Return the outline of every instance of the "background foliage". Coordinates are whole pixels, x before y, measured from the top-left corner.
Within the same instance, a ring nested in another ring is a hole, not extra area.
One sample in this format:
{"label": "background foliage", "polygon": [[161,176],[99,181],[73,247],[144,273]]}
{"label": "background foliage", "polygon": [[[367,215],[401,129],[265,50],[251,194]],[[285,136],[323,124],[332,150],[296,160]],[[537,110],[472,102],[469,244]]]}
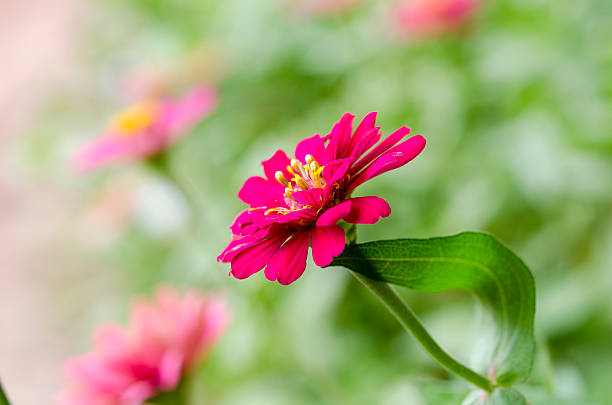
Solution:
{"label": "background foliage", "polygon": [[[538,289],[536,319],[537,352],[535,368],[525,386],[519,388],[533,404],[551,404],[546,395],[556,395],[558,404],[605,403],[611,398],[612,320],[610,300],[612,252],[612,3],[606,0],[576,1],[488,0],[476,20],[458,34],[417,42],[398,40],[387,20],[390,1],[366,1],[346,13],[308,17],[291,12],[290,0],[132,0],[92,1],[78,50],[83,72],[48,100],[26,134],[12,144],[15,164],[32,178],[61,192],[70,200],[59,212],[70,213],[61,221],[48,220],[55,237],[48,266],[54,271],[40,281],[50,300],[43,316],[61,333],[51,346],[65,357],[86,350],[92,329],[101,322],[124,319],[128,303],[135,294],[149,294],[158,283],[225,291],[235,314],[234,324],[198,376],[198,389],[210,404],[457,404],[469,392],[467,385],[450,377],[432,362],[375,299],[343,270],[310,268],[298,282],[286,288],[265,281],[263,273],[242,282],[227,278],[228,268],[214,260],[230,237],[226,227],[242,207],[235,195],[246,176],[260,173],[259,162],[279,148],[291,151],[298,140],[318,132],[326,133],[345,110],[361,115],[376,109],[385,135],[404,123],[429,139],[425,152],[408,166],[362,186],[360,195],[378,194],[388,200],[394,212],[378,225],[360,227],[360,241],[405,237],[418,238],[475,230],[491,232],[511,247],[532,268]],[[131,76],[162,73],[178,89],[203,80],[218,84],[222,100],[217,110],[171,151],[171,167],[201,209],[194,218],[171,185],[139,166],[122,167],[80,177],[65,164],[77,146],[101,129],[110,115],[132,100],[124,86]],[[443,346],[466,362],[475,338],[475,303],[469,295],[459,292],[432,294],[401,291]],[[59,365],[46,374],[60,375]]]}

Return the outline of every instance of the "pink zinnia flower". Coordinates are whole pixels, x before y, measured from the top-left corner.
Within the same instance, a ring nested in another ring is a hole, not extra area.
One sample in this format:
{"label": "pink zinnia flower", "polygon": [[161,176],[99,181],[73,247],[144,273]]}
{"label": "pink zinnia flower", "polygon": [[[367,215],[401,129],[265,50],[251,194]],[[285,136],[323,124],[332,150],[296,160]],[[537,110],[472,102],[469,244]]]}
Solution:
{"label": "pink zinnia flower", "polygon": [[470,18],[475,14],[480,5],[480,0],[410,0],[398,5],[394,8],[392,17],[400,33],[408,36],[425,37],[437,35],[458,29]]}
{"label": "pink zinnia flower", "polygon": [[181,298],[174,290],[160,289],[157,293],[155,302],[136,302],[132,310],[130,328],[126,329],[113,325],[103,326],[96,334],[94,351],[81,357],[71,360],[67,365],[67,372],[71,380],[70,388],[59,395],[60,405],[137,405],[160,393],[175,390],[183,375],[191,370],[208,352],[228,323],[229,315],[224,302],[217,297],[205,297],[191,292]]}
{"label": "pink zinnia flower", "polygon": [[391,213],[387,201],[375,196],[361,197],[350,197],[356,187],[370,179],[388,171],[401,167],[417,156],[425,147],[425,140],[420,134],[401,142],[410,132],[409,128],[402,127],[378,143],[381,138],[380,127],[375,127],[376,112],[372,112],[365,117],[353,133],[353,114],[346,113],[327,136],[316,135],[300,142],[295,149],[295,159],[290,160],[284,152],[279,150],[269,159],[262,163],[266,177],[252,177],[247,180],[238,194],[239,198],[251,207],[238,215],[231,228],[233,239],[219,257],[217,261],[232,262],[230,274],[239,279],[247,278],[265,267],[265,276],[270,280],[286,285],[291,283],[301,276],[305,268],[309,245],[316,265],[326,266],[345,249],[345,232],[337,224],[341,219],[348,223],[372,224]]}
{"label": "pink zinnia flower", "polygon": [[211,87],[201,87],[194,90],[184,98],[174,100],[168,99],[153,99],[144,101],[128,108],[116,116],[107,130],[95,140],[80,151],[75,158],[74,163],[79,170],[87,170],[105,166],[119,160],[135,160],[150,157],[160,152],[173,143],[192,128],[217,105],[217,95],[215,89]]}

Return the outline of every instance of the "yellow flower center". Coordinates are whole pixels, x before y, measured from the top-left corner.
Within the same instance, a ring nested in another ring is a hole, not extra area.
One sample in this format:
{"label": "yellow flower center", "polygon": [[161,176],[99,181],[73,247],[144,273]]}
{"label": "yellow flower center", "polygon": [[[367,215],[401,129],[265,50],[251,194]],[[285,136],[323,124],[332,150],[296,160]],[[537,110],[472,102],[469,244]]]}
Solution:
{"label": "yellow flower center", "polygon": [[129,107],[118,114],[112,119],[111,128],[123,135],[132,135],[148,127],[157,119],[160,108],[159,102],[153,101],[145,101]]}
{"label": "yellow flower center", "polygon": [[315,188],[325,188],[326,182],[322,175],[324,168],[316,161],[312,155],[306,155],[305,159],[307,164],[303,165],[298,159],[291,159],[291,164],[287,167],[287,171],[295,176],[289,180],[286,179],[282,171],[276,171],[275,176],[277,181],[286,187],[284,192],[285,201],[289,208],[280,207],[268,209],[264,214],[276,213],[283,214],[305,208],[305,206],[294,199],[292,195],[295,191],[307,190]]}

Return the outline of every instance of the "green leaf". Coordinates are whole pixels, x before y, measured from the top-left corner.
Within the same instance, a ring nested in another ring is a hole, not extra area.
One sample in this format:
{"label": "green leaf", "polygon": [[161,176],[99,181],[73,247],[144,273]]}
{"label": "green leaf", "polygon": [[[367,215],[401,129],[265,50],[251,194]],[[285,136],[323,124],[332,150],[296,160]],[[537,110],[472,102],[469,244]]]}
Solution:
{"label": "green leaf", "polygon": [[480,390],[472,392],[460,405],[527,405],[527,402],[523,395],[519,392],[510,388],[502,387],[488,394],[484,391]]}
{"label": "green leaf", "polygon": [[3,389],[1,381],[0,382],[0,405],[10,405],[10,403]]}
{"label": "green leaf", "polygon": [[[494,328],[492,337],[485,335],[490,344],[485,351],[484,361],[479,366],[484,375],[494,373],[497,385],[508,385],[526,379],[532,367],[535,343],[533,333],[535,309],[535,288],[533,276],[524,263],[511,251],[489,234],[466,232],[454,236],[425,239],[402,239],[377,241],[348,246],[341,255],[333,260],[330,266],[343,266],[372,279],[402,286],[420,291],[433,293],[464,288],[473,293],[492,310]],[[479,349],[484,347],[481,341]]]}

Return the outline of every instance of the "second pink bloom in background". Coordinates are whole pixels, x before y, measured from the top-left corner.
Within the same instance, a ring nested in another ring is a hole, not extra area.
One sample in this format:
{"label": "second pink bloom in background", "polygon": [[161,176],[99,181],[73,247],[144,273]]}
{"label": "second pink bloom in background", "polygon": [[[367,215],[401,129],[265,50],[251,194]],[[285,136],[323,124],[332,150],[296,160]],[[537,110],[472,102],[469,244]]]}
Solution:
{"label": "second pink bloom in background", "polygon": [[213,110],[217,104],[217,91],[211,86],[200,86],[182,98],[173,99],[165,98],[145,100],[130,107],[119,113],[112,121],[111,125],[96,139],[84,147],[76,156],[73,163],[78,170],[90,170],[109,165],[119,161],[137,160],[151,157],[161,152],[175,142],[189,131]]}
{"label": "second pink bloom in background", "polygon": [[481,0],[408,0],[400,3],[393,8],[391,17],[401,35],[412,37],[417,37],[421,38],[439,35],[448,32],[454,31],[462,27],[468,20],[474,16],[481,6]]}
{"label": "second pink bloom in background", "polygon": [[171,289],[159,289],[153,302],[140,301],[134,304],[129,327],[125,329],[115,325],[102,326],[96,334],[94,351],[69,362],[67,368],[70,384],[69,388],[59,395],[59,405],[133,405],[140,404],[159,394],[175,390],[187,373],[191,372],[208,353],[228,324],[230,316],[223,300],[213,295],[205,297],[194,292],[181,296]]}

